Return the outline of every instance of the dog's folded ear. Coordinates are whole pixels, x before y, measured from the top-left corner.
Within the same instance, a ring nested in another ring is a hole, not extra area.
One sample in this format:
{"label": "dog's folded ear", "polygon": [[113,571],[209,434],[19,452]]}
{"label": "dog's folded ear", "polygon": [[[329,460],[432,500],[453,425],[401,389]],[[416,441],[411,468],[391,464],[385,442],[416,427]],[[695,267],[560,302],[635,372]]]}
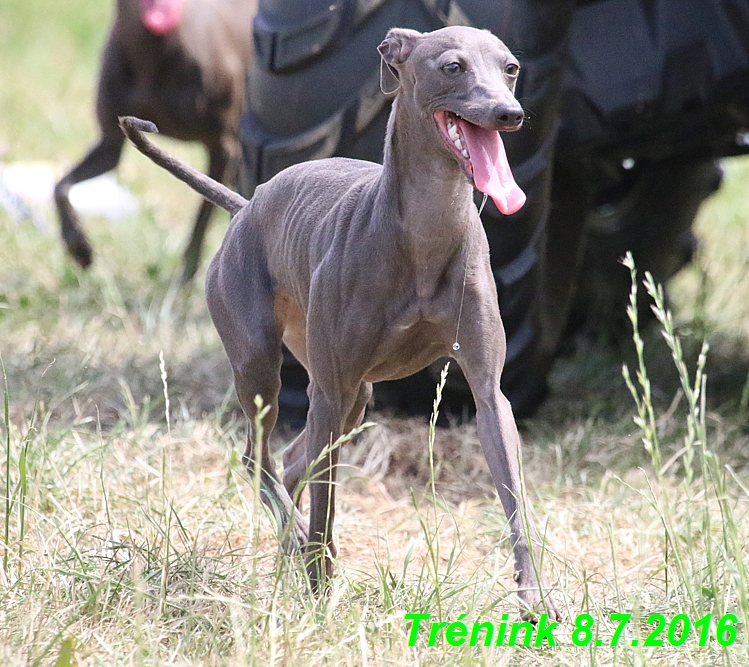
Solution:
{"label": "dog's folded ear", "polygon": [[409,29],[393,28],[388,32],[386,37],[379,46],[378,50],[383,60],[389,67],[393,69],[402,64],[408,59],[419,39],[423,36],[420,32]]}

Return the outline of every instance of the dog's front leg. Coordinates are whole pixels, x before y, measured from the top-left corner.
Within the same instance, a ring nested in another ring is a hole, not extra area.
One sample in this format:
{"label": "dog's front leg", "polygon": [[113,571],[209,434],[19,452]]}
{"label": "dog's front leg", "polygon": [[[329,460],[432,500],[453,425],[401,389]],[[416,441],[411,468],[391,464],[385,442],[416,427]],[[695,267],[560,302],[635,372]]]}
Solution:
{"label": "dog's front leg", "polygon": [[560,616],[548,592],[548,587],[542,574],[541,542],[538,537],[520,473],[521,457],[519,437],[509,402],[497,387],[482,397],[476,397],[478,435],[489,467],[509,522],[515,559],[516,579],[524,615],[533,616],[547,609],[551,616]]}
{"label": "dog's front leg", "polygon": [[80,223],[78,216],[69,199],[69,191],[73,185],[94,178],[115,168],[119,162],[124,140],[124,136],[115,125],[115,131],[104,132],[100,141],[89,152],[84,159],[58,182],[54,191],[54,197],[60,221],[63,240],[69,253],[80,266],[87,269],[92,263],[93,250]]}
{"label": "dog's front leg", "polygon": [[509,402],[500,389],[500,378],[505,356],[505,335],[497,307],[496,296],[481,299],[475,294],[466,294],[466,311],[475,315],[460,328],[463,332],[460,350],[455,355],[471,388],[476,403],[478,435],[492,476],[509,523],[516,565],[516,580],[524,615],[530,617],[547,609],[552,617],[561,618],[541,574],[541,555],[540,544],[530,510],[520,472],[521,464],[520,438]]}

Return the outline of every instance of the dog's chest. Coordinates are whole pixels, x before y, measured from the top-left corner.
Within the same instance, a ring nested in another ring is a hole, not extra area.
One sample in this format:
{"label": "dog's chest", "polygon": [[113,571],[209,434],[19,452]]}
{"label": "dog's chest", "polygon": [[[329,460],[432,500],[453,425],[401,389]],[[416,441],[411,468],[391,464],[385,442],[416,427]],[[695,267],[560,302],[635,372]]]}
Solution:
{"label": "dog's chest", "polygon": [[382,381],[402,378],[417,372],[448,353],[447,336],[449,321],[442,309],[424,306],[411,308],[386,326],[382,332],[374,353],[370,370],[365,379],[369,381]]}

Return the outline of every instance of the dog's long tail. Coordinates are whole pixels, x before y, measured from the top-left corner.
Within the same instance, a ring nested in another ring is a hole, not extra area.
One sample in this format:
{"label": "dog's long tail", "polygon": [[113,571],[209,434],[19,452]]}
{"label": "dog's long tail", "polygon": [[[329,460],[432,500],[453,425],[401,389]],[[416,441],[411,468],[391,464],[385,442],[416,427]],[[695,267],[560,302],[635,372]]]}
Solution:
{"label": "dog's long tail", "polygon": [[222,184],[196,170],[167,153],[147,140],[141,132],[158,133],[158,129],[154,123],[130,116],[119,117],[119,124],[124,133],[140,152],[184,182],[212,203],[228,211],[234,215],[249,202]]}

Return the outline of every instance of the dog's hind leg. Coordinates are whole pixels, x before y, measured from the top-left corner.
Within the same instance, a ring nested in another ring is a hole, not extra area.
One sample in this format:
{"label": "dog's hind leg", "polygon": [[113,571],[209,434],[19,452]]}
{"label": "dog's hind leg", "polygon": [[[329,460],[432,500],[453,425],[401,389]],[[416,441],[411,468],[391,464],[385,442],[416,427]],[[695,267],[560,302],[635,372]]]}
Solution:
{"label": "dog's hind leg", "polygon": [[[297,437],[286,449],[283,456],[284,464],[283,483],[292,499],[298,492],[297,487],[307,468],[306,448],[307,444],[306,428]],[[344,427],[343,434],[347,433],[361,425],[367,405],[372,395],[372,384],[368,382],[362,382],[356,400]]]}
{"label": "dog's hind leg", "polygon": [[373,390],[372,382],[362,382],[356,400],[347,420],[343,431],[347,433],[357,428],[362,424],[367,406],[372,396]]}
{"label": "dog's hind leg", "polygon": [[[297,490],[299,483],[302,478],[307,467],[306,454],[307,439],[305,427],[284,451],[283,456],[283,462],[284,466],[283,475],[283,482],[287,491],[292,498],[302,490]],[[297,506],[300,498],[296,498]]]}
{"label": "dog's hind leg", "polygon": [[[206,285],[206,295],[211,316],[225,346],[233,371],[237,395],[249,422],[247,444],[242,460],[251,476],[255,472],[255,458],[259,456],[261,501],[270,509],[277,522],[282,543],[287,552],[294,552],[307,541],[307,524],[276,475],[274,462],[269,451],[269,437],[276,423],[278,415],[278,394],[281,386],[280,371],[282,360],[281,333],[274,317],[272,292],[261,289],[251,290],[247,286],[262,284],[268,277],[259,275],[260,269],[252,266],[258,256],[249,257],[245,265],[250,267],[240,281],[223,281],[218,255],[209,269]],[[262,401],[263,416],[259,421],[262,431],[262,438],[257,432],[258,406],[255,399],[259,396]]]}
{"label": "dog's hind leg", "polygon": [[[281,347],[279,338],[277,341],[265,341],[265,345],[255,347],[244,363],[234,371],[236,392],[249,421],[247,444],[243,457],[243,461],[250,475],[254,474],[256,457],[260,456],[261,485],[260,489],[261,499],[269,508],[280,528],[282,545],[287,552],[294,552],[307,541],[306,522],[294,505],[290,497],[276,475],[275,466],[269,450],[269,437],[278,418],[278,393],[280,386]],[[261,396],[263,409],[268,408],[259,423],[262,429],[262,438],[256,431],[258,411],[256,396]]]}

